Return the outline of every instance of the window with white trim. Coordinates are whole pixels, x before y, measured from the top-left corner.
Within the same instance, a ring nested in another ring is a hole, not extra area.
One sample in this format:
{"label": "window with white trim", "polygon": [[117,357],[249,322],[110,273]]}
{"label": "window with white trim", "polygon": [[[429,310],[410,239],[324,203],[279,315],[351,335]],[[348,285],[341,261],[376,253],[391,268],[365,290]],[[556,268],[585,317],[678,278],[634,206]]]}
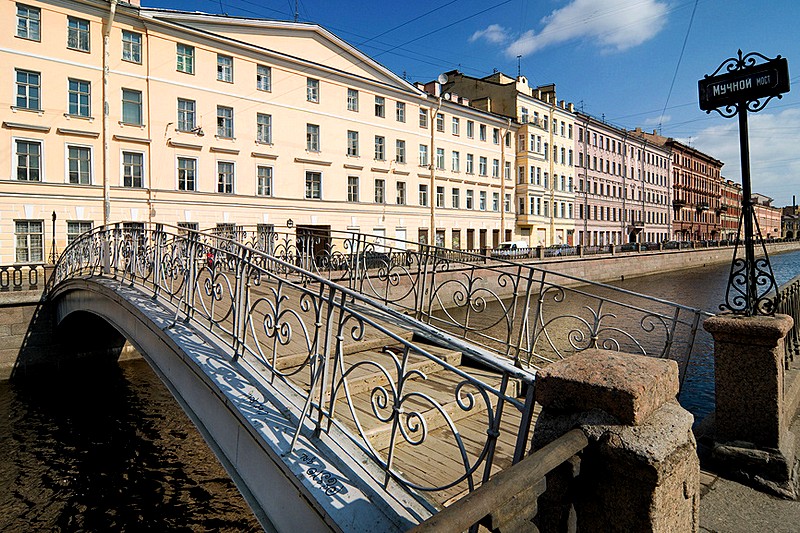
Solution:
{"label": "window with white trim", "polygon": [[179,131],[190,132],[196,129],[196,102],[193,100],[178,98],[177,103],[177,128]]}
{"label": "window with white trim", "polygon": [[178,190],[183,191],[196,191],[197,175],[197,158],[179,157],[177,159],[178,183]]}
{"label": "window with white trim", "polygon": [[90,44],[89,21],[75,17],[69,16],[68,17],[67,47],[71,49],[88,52],[90,49]]}
{"label": "window with white trim", "polygon": [[256,192],[258,196],[273,196],[273,166],[257,165],[257,187]]}
{"label": "window with white trim", "polygon": [[139,152],[134,152],[122,151],[123,165],[123,186],[130,188],[142,188],[144,185],[143,181],[144,159],[143,153]]}
{"label": "window with white trim", "polygon": [[135,32],[124,30],[122,32],[122,60],[137,63],[141,63],[142,41],[142,34]]}
{"label": "window with white trim", "polygon": [[15,262],[20,263],[34,263],[43,262],[44,258],[44,249],[43,244],[44,240],[43,229],[44,225],[42,220],[15,220]]}
{"label": "window with white trim", "polygon": [[193,46],[180,43],[177,43],[176,48],[176,71],[183,72],[189,74],[194,74],[194,56],[195,50]]}
{"label": "window with white trim", "polygon": [[270,92],[272,88],[272,74],[271,67],[263,65],[257,65],[256,80],[256,85],[258,90]]}
{"label": "window with white trim", "polygon": [[122,123],[132,125],[136,125],[140,126],[143,124],[142,120],[143,116],[142,109],[142,92],[137,90],[122,88]]}
{"label": "window with white trim", "polygon": [[311,152],[320,152],[320,126],[313,124],[307,124],[307,150]]}
{"label": "window with white trim", "polygon": [[234,194],[235,164],[232,162],[217,161],[217,173],[218,177],[217,190],[218,193],[229,194]]}
{"label": "window with white trim", "polygon": [[16,107],[31,110],[41,110],[40,103],[41,79],[41,74],[38,72],[19,69],[15,69],[16,77],[16,99],[15,101]]}
{"label": "window with white trim", "polygon": [[41,181],[42,151],[42,142],[31,140],[19,140],[15,140],[16,170],[16,179],[20,181],[32,181],[37,182]]}
{"label": "window with white trim", "polygon": [[68,245],[75,241],[78,237],[84,233],[91,231],[93,226],[93,221],[67,221],[67,243]]}
{"label": "window with white trim", "polygon": [[347,110],[357,112],[359,109],[359,94],[358,90],[349,88],[347,90]]}
{"label": "window with white trim", "polygon": [[233,83],[233,57],[220,54],[217,54],[217,80],[226,82]]}
{"label": "window with white trim", "polygon": [[319,80],[314,78],[307,78],[307,101],[314,103],[319,103],[320,95],[320,89]]}
{"label": "window with white trim", "polygon": [[305,176],[305,199],[321,199],[321,185],[322,175],[320,172],[312,171],[306,171]]}
{"label": "window with white trim", "polygon": [[90,117],[90,82],[82,80],[68,79],[68,114],[73,116],[84,117]]}
{"label": "window with white trim", "polygon": [[68,173],[68,183],[73,184],[90,185],[92,180],[91,149],[88,147],[67,145]]}
{"label": "window with white trim", "polygon": [[41,12],[39,8],[34,7],[21,4],[16,4],[17,12],[17,37],[36,41],[40,41],[40,28]]}
{"label": "window with white trim", "polygon": [[262,113],[257,113],[257,142],[265,144],[272,144],[272,119],[271,115]]}

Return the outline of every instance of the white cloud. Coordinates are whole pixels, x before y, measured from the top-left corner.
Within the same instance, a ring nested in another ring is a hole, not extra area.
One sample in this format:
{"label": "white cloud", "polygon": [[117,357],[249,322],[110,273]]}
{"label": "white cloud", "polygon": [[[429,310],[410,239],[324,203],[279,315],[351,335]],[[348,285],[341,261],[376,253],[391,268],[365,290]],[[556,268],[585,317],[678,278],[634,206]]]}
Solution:
{"label": "white cloud", "polygon": [[665,115],[661,116],[652,117],[645,119],[644,124],[646,126],[652,126],[663,125],[669,123],[672,119],[671,115]]}
{"label": "white cloud", "polygon": [[[774,198],[774,206],[790,205],[792,193],[800,197],[800,158],[796,149],[800,144],[800,109],[788,109],[774,113],[770,113],[766,110],[748,115],[751,177],[752,190]],[[722,170],[723,176],[741,183],[741,172],[738,121],[734,118],[726,120],[725,124],[707,128],[696,133],[691,140],[691,145],[725,163]]]}
{"label": "white cloud", "polygon": [[572,0],[568,5],[556,10],[541,20],[543,27],[540,31],[528,30],[506,48],[506,54],[512,57],[518,55],[526,56],[553,45],[575,40],[586,40],[596,45],[604,52],[618,52],[640,45],[658,34],[665,25],[668,8],[667,4],[658,0]]}
{"label": "white cloud", "polygon": [[509,38],[507,29],[500,25],[496,24],[492,24],[482,30],[477,31],[469,38],[469,42],[474,42],[480,39],[484,39],[493,44],[501,44],[506,42]]}

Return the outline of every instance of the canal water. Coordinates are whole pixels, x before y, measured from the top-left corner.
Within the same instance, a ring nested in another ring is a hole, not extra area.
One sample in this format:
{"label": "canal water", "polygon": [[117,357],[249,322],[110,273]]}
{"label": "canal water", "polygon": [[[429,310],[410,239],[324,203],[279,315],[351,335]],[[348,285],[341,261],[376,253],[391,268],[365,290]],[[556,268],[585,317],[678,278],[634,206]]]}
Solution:
{"label": "canal water", "polygon": [[[0,383],[0,532],[58,531],[254,531],[260,528],[232,482],[174,399],[143,360],[102,367],[82,368],[27,382]],[[730,265],[715,265],[691,270],[632,279],[616,283],[624,288],[716,313],[723,298]],[[700,419],[713,407],[713,364],[710,338],[702,331],[687,374],[682,403]],[[800,273],[800,251],[773,256],[772,262],[779,284]]]}

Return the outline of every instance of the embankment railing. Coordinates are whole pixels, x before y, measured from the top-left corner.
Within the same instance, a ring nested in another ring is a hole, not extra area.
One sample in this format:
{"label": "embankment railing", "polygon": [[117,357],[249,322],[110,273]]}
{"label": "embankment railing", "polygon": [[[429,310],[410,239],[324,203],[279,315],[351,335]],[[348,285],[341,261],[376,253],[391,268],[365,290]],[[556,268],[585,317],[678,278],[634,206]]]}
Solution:
{"label": "embankment railing", "polygon": [[800,274],[794,278],[781,286],[778,291],[778,301],[777,312],[791,316],[794,320],[794,324],[792,328],[788,333],[785,339],[786,369],[788,369],[792,363],[800,354]]}

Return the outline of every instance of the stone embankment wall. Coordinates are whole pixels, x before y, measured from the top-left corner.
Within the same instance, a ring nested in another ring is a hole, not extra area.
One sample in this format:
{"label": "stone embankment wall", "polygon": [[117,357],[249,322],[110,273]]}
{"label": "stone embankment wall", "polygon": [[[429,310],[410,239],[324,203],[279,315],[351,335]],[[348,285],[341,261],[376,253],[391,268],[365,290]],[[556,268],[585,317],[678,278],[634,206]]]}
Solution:
{"label": "stone embankment wall", "polygon": [[[590,256],[547,259],[529,263],[546,270],[597,282],[607,282],[628,278],[701,267],[712,264],[732,262],[733,247],[712,248],[620,253],[612,255],[607,254]],[[769,255],[800,249],[800,241],[771,243],[766,246]]]}

